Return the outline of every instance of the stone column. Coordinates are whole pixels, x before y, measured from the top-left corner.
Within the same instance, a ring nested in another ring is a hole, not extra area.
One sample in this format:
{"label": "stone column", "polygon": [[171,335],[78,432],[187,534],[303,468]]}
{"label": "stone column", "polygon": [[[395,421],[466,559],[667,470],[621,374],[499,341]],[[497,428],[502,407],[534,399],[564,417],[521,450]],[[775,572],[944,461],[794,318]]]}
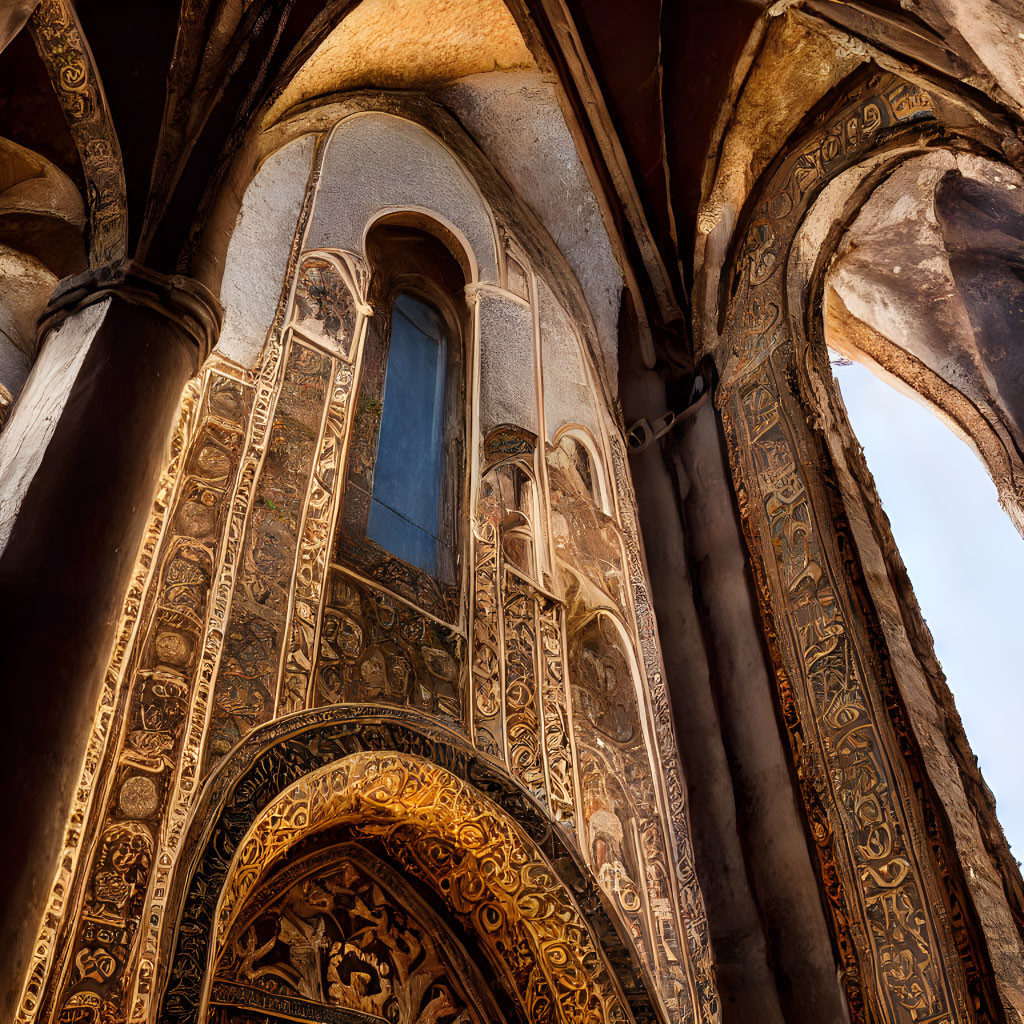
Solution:
{"label": "stone column", "polygon": [[221,309],[214,295],[188,278],[168,277],[130,262],[65,280],[51,300],[41,326],[42,350],[0,439],[0,621],[4,638],[5,709],[0,729],[0,800],[9,827],[17,827],[20,840],[0,845],[0,947],[8,951],[0,979],[3,1017],[12,1017],[32,937],[50,885],[101,682],[110,654],[115,628],[150,510],[183,387],[204,361],[220,329]]}

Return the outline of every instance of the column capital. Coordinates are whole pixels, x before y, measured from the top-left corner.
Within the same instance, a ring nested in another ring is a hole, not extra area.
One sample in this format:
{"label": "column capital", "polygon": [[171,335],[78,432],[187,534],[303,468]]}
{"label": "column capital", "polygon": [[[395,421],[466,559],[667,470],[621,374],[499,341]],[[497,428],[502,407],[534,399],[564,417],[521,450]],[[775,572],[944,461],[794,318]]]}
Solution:
{"label": "column capital", "polygon": [[215,295],[199,281],[183,275],[166,275],[133,260],[126,260],[117,264],[108,264],[62,280],[51,297],[39,322],[40,339],[70,315],[96,302],[112,296],[133,304],[149,307],[184,330],[197,346],[197,367],[203,364],[217,340],[223,321],[223,308]]}

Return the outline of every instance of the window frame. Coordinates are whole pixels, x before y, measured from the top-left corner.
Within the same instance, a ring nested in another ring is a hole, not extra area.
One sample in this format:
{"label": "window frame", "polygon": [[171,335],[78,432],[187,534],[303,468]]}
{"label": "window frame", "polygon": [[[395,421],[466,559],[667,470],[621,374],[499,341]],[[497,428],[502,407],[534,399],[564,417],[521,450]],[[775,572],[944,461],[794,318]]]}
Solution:
{"label": "window frame", "polygon": [[[428,267],[418,267],[415,256],[404,262],[399,251],[389,252],[373,269],[368,298],[374,314],[366,319],[357,385],[353,393],[350,437],[345,464],[344,492],[333,543],[335,563],[358,573],[423,610],[455,626],[459,619],[466,530],[462,521],[467,502],[466,462],[468,426],[467,338],[473,337],[471,307],[431,275]],[[366,535],[385,401],[384,393],[395,304],[403,294],[428,305],[440,316],[447,336],[445,379],[442,415],[442,444],[438,525],[439,543],[451,553],[448,571],[431,573],[402,559]]]}

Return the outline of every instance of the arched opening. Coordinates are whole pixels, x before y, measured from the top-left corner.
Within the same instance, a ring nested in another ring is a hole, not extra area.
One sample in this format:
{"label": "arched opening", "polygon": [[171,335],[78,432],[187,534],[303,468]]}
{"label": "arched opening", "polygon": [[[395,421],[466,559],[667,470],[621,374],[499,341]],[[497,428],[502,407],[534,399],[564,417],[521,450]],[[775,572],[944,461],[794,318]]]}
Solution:
{"label": "arched opening", "polygon": [[1010,165],[987,157],[945,149],[928,152],[908,151],[848,219],[824,278],[824,340],[833,351],[829,360],[853,431],[861,445],[914,593],[907,600],[920,607],[940,666],[986,781],[999,799],[998,813],[1009,838],[1024,842],[1024,804],[1018,796],[1015,738],[1007,726],[1024,708],[1015,686],[1022,654],[1009,588],[1024,569],[1021,499],[1020,367],[1015,340],[1020,330],[1021,177]]}
{"label": "arched opening", "polygon": [[[448,590],[456,588],[461,562],[460,514],[463,506],[466,399],[464,340],[472,334],[470,312],[464,298],[465,269],[435,233],[424,231],[420,217],[413,225],[390,217],[373,225],[366,238],[366,250],[371,272],[368,299],[373,315],[368,319],[347,468],[346,490],[338,539],[339,559],[383,581],[397,561],[398,571],[415,580],[421,576]],[[443,238],[452,234],[438,225]]]}
{"label": "arched opening", "polygon": [[450,924],[412,879],[369,841],[335,841],[329,832],[297,846],[284,863],[270,870],[237,914],[213,972],[210,1020],[227,1024],[248,1012],[275,1013],[310,1024],[331,1021],[351,1010],[363,1024],[503,1024],[510,1019],[507,998],[487,985],[493,979],[486,963],[479,963],[473,942],[456,923]]}
{"label": "arched opening", "polygon": [[[377,941],[363,927],[380,933],[383,906],[394,909],[394,918],[418,943],[439,916],[446,924],[432,936],[433,978],[420,995],[452,1001],[475,1000],[471,1015],[453,1020],[626,1021],[625,992],[635,1021],[653,1021],[643,981],[630,974],[621,941],[575,855],[542,811],[506,773],[481,759],[464,741],[413,713],[366,707],[313,713],[250,734],[204,789],[171,888],[182,913],[161,939],[161,1021],[218,1020],[229,1003],[243,1020],[250,1009],[263,1017],[335,1022],[373,1002],[394,1007],[383,994],[391,970],[366,970]],[[330,896],[375,886],[377,906]],[[406,975],[426,961],[405,942],[399,952]],[[295,913],[289,924],[274,924],[287,903]],[[313,971],[313,944],[322,947]]]}
{"label": "arched opening", "polygon": [[832,360],[834,375],[853,429],[860,444],[932,638],[935,649],[986,782],[995,794],[1001,824],[1011,845],[1024,850],[1024,795],[1019,784],[1016,726],[1024,712],[1024,694],[1018,684],[1024,648],[1015,596],[1015,581],[1024,578],[1024,544],[998,503],[995,488],[977,454],[929,410],[862,365],[836,355]]}

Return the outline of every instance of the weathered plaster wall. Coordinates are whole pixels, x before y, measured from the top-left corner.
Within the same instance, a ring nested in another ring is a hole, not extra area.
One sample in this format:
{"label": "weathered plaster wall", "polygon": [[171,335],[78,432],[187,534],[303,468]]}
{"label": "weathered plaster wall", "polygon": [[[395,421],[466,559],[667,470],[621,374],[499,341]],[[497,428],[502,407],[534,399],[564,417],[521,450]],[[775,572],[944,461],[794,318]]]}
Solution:
{"label": "weathered plaster wall", "polygon": [[315,141],[315,136],[307,135],[292,141],[270,156],[259,169],[246,189],[227,251],[220,296],[225,311],[224,322],[217,346],[219,352],[247,367],[253,366],[261,350],[280,298],[289,257],[309,176]]}
{"label": "weathered plaster wall", "polygon": [[534,211],[568,261],[580,283],[596,325],[605,374],[614,382],[617,362],[617,320],[623,280],[594,193],[559,104],[553,82],[537,70],[472,75],[438,89],[435,97],[455,114],[526,205]]}
{"label": "weathered plaster wall", "polygon": [[991,90],[994,83],[1020,110],[1024,105],[1024,55],[1019,36],[1024,10],[1017,0],[918,0],[911,9],[920,17],[931,24],[957,51],[970,60],[976,70],[978,86]]}
{"label": "weathered plaster wall", "polygon": [[533,316],[530,307],[501,292],[484,288],[479,294],[480,372],[480,424],[484,436],[493,427],[502,423],[513,423],[538,433],[538,409],[536,393]]}
{"label": "weathered plaster wall", "polygon": [[542,355],[545,417],[548,441],[552,443],[560,428],[569,423],[577,423],[588,428],[596,436],[600,436],[594,390],[587,372],[578,332],[546,283],[542,279],[539,283],[540,324]]}
{"label": "weathered plaster wall", "polygon": [[355,115],[342,121],[332,133],[324,160],[316,204],[306,239],[306,248],[335,248],[361,254],[364,231],[377,215],[399,208],[424,209],[461,232],[478,264],[478,280],[498,284],[495,228],[479,190],[453,154],[428,130],[403,118],[373,112]]}
{"label": "weathered plaster wall", "polygon": [[840,243],[826,283],[836,299],[830,304],[830,342],[854,358],[862,356],[932,408],[961,435],[968,437],[992,473],[1004,505],[1020,528],[1024,528],[1021,497],[1024,492],[1024,360],[1018,343],[1024,326],[1024,290],[1018,276],[1024,261],[1024,179],[1009,166],[967,154],[941,151],[907,160],[869,197]]}

